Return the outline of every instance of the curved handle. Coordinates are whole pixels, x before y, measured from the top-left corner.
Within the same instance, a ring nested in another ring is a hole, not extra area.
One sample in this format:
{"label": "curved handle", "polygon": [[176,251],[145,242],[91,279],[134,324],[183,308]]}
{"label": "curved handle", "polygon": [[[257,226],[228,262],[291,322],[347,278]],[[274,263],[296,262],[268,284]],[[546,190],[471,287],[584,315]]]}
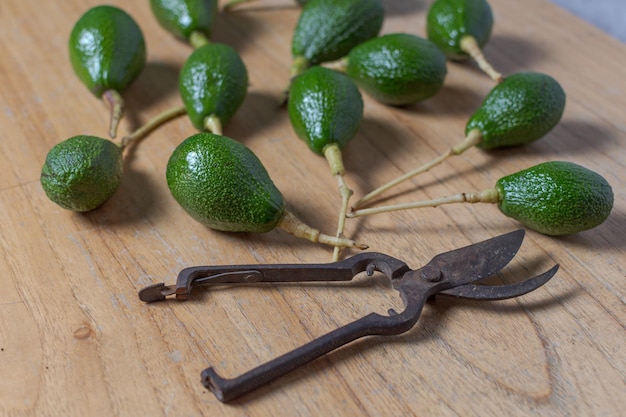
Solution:
{"label": "curved handle", "polygon": [[304,345],[255,368],[235,378],[229,379],[221,377],[211,366],[201,373],[201,379],[204,386],[216,395],[220,401],[227,402],[264,385],[322,356],[361,337],[372,335],[395,335],[403,333],[412,328],[417,321],[424,305],[426,296],[420,302],[409,305],[402,313],[385,316],[376,313],[372,313],[313,340]]}

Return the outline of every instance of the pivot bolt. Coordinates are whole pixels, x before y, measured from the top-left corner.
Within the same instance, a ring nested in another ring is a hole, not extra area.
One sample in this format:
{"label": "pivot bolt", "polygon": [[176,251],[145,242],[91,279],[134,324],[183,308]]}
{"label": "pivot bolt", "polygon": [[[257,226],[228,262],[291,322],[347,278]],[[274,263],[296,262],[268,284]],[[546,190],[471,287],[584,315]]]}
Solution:
{"label": "pivot bolt", "polygon": [[441,271],[437,268],[431,266],[427,266],[422,269],[421,274],[421,278],[426,281],[431,282],[436,282],[441,280],[442,276],[442,275]]}

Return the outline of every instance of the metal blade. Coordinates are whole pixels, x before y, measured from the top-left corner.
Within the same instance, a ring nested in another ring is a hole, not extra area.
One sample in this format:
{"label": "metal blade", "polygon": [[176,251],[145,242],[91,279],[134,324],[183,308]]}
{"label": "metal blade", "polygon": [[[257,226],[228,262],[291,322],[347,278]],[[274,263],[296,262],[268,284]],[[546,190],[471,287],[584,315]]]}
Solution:
{"label": "metal blade", "polygon": [[425,266],[419,270],[423,277],[436,277],[447,281],[453,287],[464,285],[490,276],[499,271],[511,261],[520,247],[524,237],[525,231],[521,229],[465,247],[437,255]]}
{"label": "metal blade", "polygon": [[489,286],[485,285],[468,284],[442,291],[437,295],[444,295],[459,298],[478,300],[499,300],[517,297],[533,291],[546,283],[554,276],[560,265],[555,265],[554,267],[540,275],[514,284]]}

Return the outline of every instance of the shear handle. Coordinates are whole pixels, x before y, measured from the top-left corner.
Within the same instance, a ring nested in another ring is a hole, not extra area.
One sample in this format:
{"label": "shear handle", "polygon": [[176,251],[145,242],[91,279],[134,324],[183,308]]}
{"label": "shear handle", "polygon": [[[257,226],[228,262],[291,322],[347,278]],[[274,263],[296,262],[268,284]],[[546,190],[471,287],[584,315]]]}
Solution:
{"label": "shear handle", "polygon": [[336,349],[362,337],[373,335],[396,335],[406,332],[414,326],[420,315],[428,295],[424,294],[420,301],[410,303],[402,313],[385,316],[375,313],[371,313],[359,319],[315,339],[300,347],[261,365],[235,378],[229,379],[221,377],[212,367],[206,368],[201,374],[201,380],[204,386],[212,392],[221,402],[227,402],[247,393],[288,373]]}
{"label": "shear handle", "polygon": [[[391,279],[399,277],[408,270],[408,266],[404,262],[385,254],[374,252],[363,252],[344,260],[332,263],[314,264],[265,264],[218,266],[200,266],[183,269],[178,276],[178,284],[192,282],[196,285],[200,285],[216,283],[283,282],[348,281],[361,272],[365,271],[370,275],[376,270],[383,272]],[[258,272],[252,276],[244,276],[251,271]]]}
{"label": "shear handle", "polygon": [[217,284],[228,284],[270,282],[291,282],[350,281],[359,273],[364,271],[371,276],[375,270],[382,272],[391,279],[399,278],[409,269],[406,263],[385,254],[374,252],[366,252],[338,262],[321,264],[283,264],[212,266],[198,266],[186,268],[180,272],[175,286],[167,286],[162,283],[149,286],[139,291],[139,298],[145,302],[151,302],[163,300],[168,296],[175,295],[177,300],[186,300],[193,286]]}

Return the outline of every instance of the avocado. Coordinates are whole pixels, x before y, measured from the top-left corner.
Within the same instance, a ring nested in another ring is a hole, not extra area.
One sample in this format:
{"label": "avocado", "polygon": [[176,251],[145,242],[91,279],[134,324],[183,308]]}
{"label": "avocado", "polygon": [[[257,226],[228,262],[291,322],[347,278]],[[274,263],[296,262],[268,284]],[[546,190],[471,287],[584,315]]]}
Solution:
{"label": "avocado", "polygon": [[355,46],[376,36],[379,32],[382,26],[384,18],[384,10],[380,0],[311,0],[306,3],[303,8],[293,34],[291,49],[293,59],[292,76],[299,74],[309,66],[342,58]]}
{"label": "avocado", "polygon": [[481,70],[498,83],[502,82],[504,78],[500,72],[496,71],[483,54],[482,49],[490,37],[493,24],[493,16],[489,4],[484,0],[436,0],[430,7],[427,17],[427,35],[429,39],[439,46],[449,59],[460,60],[470,57],[474,60]]}
{"label": "avocado", "polygon": [[491,149],[499,147],[523,145],[539,139],[548,133],[560,120],[564,111],[566,99],[565,93],[559,83],[549,75],[533,72],[523,72],[509,76],[501,83],[495,86],[489,93],[477,111],[470,117],[466,126],[466,134],[475,129],[479,131],[482,139],[476,146],[485,149]]}
{"label": "avocado", "polygon": [[283,196],[274,184],[259,159],[247,147],[227,137],[208,133],[201,133],[189,137],[176,148],[168,161],[166,172],[167,183],[173,196],[189,215],[199,222],[215,230],[235,232],[268,232],[277,226],[285,212],[285,204]]}
{"label": "avocado", "polygon": [[49,199],[64,208],[69,210],[83,212],[92,210],[100,206],[112,196],[120,185],[123,171],[122,162],[122,153],[120,147],[108,140],[97,137],[80,135],[72,137],[54,146],[48,153],[41,172],[40,181],[41,185]]}
{"label": "avocado", "polygon": [[473,37],[480,48],[486,44],[490,36],[493,25],[493,16],[491,8],[486,0],[436,0],[431,6],[427,15],[427,37],[433,42],[451,59],[463,59],[468,57],[467,52],[461,46],[462,39],[467,36]]}
{"label": "avocado", "polygon": [[176,37],[189,41],[191,41],[195,35],[200,35],[208,40],[212,33],[215,19],[217,15],[217,0],[150,0],[151,9],[154,15],[161,26]]}
{"label": "avocado", "polygon": [[355,210],[347,214],[348,218],[416,208],[437,207],[445,204],[464,203],[487,203],[496,204],[502,213],[518,221],[528,228],[547,235],[557,236],[573,234],[596,227],[607,219],[613,207],[614,199],[612,188],[602,176],[595,172],[571,162],[553,161],[539,164],[532,167],[501,178],[496,183],[495,187],[478,192],[465,192],[438,199]]}
{"label": "avocado", "polygon": [[[355,135],[363,118],[363,100],[356,84],[346,75],[330,69],[318,66],[314,66],[306,70],[295,78],[292,82],[289,94],[288,111],[292,126],[298,137],[304,141],[313,152],[326,158],[332,174],[336,178],[342,200],[336,237],[342,237],[350,198],[354,192],[347,186],[344,178],[345,172],[341,150]],[[337,261],[339,257],[339,246],[336,245],[332,260]]]}
{"label": "avocado", "polygon": [[121,9],[111,6],[97,6],[87,11],[76,23],[71,32],[69,40],[69,54],[72,66],[77,76],[95,96],[105,98],[110,102],[112,110],[110,136],[115,137],[117,126],[122,115],[123,103],[120,93],[124,90],[137,78],[144,68],[146,60],[146,48],[143,34],[133,18]]}
{"label": "avocado", "polygon": [[211,43],[198,48],[188,57],[181,70],[179,78],[179,89],[181,97],[193,124],[198,130],[208,130],[221,135],[221,126],[228,122],[241,105],[246,97],[248,85],[248,74],[244,63],[236,51],[225,44]]}
{"label": "avocado", "polygon": [[246,146],[228,137],[205,132],[194,135],[183,141],[174,151],[167,164],[166,175],[168,186],[174,198],[191,217],[212,229],[228,232],[268,232],[276,228],[282,229],[298,237],[328,245],[366,249],[366,246],[343,237],[334,237],[323,234],[317,229],[307,225],[286,209],[283,196],[274,184],[258,157]]}
{"label": "avocado", "polygon": [[582,166],[570,162],[554,161],[540,164],[525,170],[503,177],[497,181],[496,186],[500,199],[498,206],[502,213],[517,220],[526,227],[548,235],[568,235],[593,228],[604,222],[610,214],[614,200],[612,188],[602,176]]}
{"label": "avocado", "polygon": [[439,48],[432,42],[417,36],[401,33],[380,36],[364,42],[352,49],[345,59],[345,70],[348,76],[356,82],[358,86],[375,99],[386,104],[400,106],[412,104],[434,96],[441,88],[447,73],[446,58]]}
{"label": "avocado", "polygon": [[312,151],[322,156],[326,148],[332,145],[342,148],[353,138],[359,127],[363,117],[363,100],[357,87],[351,79],[343,74],[324,67],[316,66],[308,69],[293,80],[290,90],[288,104],[288,112],[292,126],[298,137],[304,141]]}
{"label": "avocado", "polygon": [[140,29],[131,16],[119,8],[111,6],[97,6],[87,11],[76,23],[71,32],[69,42],[69,50],[71,63],[76,74],[94,95],[101,97],[104,92],[111,89],[121,92],[138,77],[144,67],[146,59],[146,50],[144,38]]}

